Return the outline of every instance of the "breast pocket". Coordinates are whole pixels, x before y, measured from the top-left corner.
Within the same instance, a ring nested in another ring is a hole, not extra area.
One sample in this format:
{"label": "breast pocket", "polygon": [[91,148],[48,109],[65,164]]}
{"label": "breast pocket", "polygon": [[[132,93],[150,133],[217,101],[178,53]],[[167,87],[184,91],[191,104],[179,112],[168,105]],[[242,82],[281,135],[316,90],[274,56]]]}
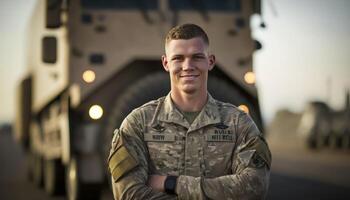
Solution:
{"label": "breast pocket", "polygon": [[166,174],[178,175],[179,164],[179,160],[183,151],[183,144],[176,134],[163,132],[161,133],[154,132],[144,133],[144,139],[147,145],[151,161],[157,171],[156,173],[167,175]]}

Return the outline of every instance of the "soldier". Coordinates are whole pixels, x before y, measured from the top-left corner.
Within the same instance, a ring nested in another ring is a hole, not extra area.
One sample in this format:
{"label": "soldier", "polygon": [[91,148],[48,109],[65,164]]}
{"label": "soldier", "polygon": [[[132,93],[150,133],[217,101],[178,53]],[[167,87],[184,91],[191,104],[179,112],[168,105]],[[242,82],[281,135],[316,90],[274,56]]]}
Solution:
{"label": "soldier", "polygon": [[132,111],[123,122],[120,128],[115,131],[110,155],[108,159],[108,164],[112,177],[112,186],[115,199],[264,199],[268,189],[271,159],[271,154],[267,144],[251,118],[246,114],[233,105],[215,100],[207,91],[208,72],[212,69],[215,63],[215,56],[209,53],[209,41],[206,33],[199,26],[192,24],[185,24],[171,29],[165,39],[165,53],[162,57],[163,68],[170,74],[171,92],[166,96],[150,102]]}

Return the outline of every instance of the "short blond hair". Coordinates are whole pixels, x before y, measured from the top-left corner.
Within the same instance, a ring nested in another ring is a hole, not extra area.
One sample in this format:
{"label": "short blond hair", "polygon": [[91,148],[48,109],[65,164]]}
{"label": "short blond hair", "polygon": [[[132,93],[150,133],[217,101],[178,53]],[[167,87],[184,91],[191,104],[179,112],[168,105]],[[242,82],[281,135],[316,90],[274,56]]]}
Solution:
{"label": "short blond hair", "polygon": [[200,26],[193,24],[185,24],[177,26],[176,26],[171,29],[166,36],[165,41],[165,45],[167,45],[171,40],[186,39],[191,39],[197,37],[198,37],[202,38],[205,43],[205,44],[209,46],[209,39],[206,33]]}

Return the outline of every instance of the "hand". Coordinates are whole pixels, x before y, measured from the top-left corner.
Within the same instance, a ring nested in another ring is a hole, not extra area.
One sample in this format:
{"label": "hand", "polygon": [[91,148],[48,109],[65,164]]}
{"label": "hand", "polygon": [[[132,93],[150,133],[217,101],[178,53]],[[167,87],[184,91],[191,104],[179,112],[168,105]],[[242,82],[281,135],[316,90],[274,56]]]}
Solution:
{"label": "hand", "polygon": [[160,192],[164,192],[165,191],[164,187],[164,183],[167,176],[157,175],[150,175],[148,181],[147,185],[153,189]]}

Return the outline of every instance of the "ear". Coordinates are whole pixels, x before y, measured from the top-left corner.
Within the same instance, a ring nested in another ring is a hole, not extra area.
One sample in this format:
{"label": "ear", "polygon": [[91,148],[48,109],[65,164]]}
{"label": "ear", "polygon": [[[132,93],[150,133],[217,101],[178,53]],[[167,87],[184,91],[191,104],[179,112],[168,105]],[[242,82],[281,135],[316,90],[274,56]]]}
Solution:
{"label": "ear", "polygon": [[166,55],[162,55],[162,63],[163,67],[165,70],[165,71],[169,72],[168,63],[168,61]]}
{"label": "ear", "polygon": [[213,69],[215,65],[215,58],[216,60],[215,55],[211,54],[213,55],[209,55],[209,71]]}

